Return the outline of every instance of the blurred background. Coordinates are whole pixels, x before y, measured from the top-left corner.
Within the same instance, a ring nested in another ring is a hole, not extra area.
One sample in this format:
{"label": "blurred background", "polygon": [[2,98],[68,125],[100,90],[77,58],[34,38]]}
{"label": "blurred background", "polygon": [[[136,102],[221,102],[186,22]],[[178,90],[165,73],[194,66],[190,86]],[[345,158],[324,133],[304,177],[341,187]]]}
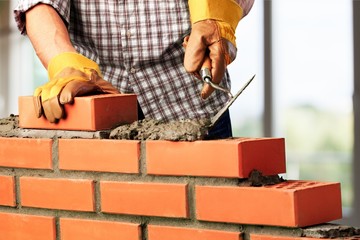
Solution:
{"label": "blurred background", "polygon": [[[360,81],[360,1],[342,0],[255,0],[255,4],[249,15],[240,22],[237,31],[238,57],[229,67],[232,80],[232,93],[237,92],[247,79],[256,74],[254,81],[230,108],[234,135],[238,137],[280,137],[285,138],[286,145],[287,173],[282,176],[286,179],[315,180],[341,183],[343,211],[344,218],[336,223],[360,227],[360,176],[360,131],[359,127]],[[16,6],[16,0],[0,0],[0,118],[7,117],[11,114],[18,114],[17,105],[18,96],[31,95],[36,87],[47,81],[46,71],[37,58],[28,39],[18,33],[11,10]]]}

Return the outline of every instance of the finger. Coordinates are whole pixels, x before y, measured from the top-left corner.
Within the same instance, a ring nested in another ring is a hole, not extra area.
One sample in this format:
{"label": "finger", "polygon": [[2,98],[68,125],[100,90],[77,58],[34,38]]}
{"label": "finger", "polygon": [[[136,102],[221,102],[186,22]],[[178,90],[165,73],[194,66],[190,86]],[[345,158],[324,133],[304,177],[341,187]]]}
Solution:
{"label": "finger", "polygon": [[33,99],[34,108],[36,117],[39,118],[42,116],[42,111],[43,113],[41,101],[41,96],[34,96]]}
{"label": "finger", "polygon": [[211,67],[212,80],[214,83],[219,84],[223,78],[226,70],[227,65],[226,62],[226,55],[224,47],[221,40],[218,42],[213,44],[209,46],[209,56],[211,60],[211,64],[212,68]]}
{"label": "finger", "polygon": [[203,86],[202,91],[201,89],[201,93],[200,95],[202,99],[207,99],[211,94],[214,90],[215,89],[208,84],[206,82]]}
{"label": "finger", "polygon": [[50,105],[49,100],[45,100],[47,101],[42,102],[43,109],[44,111],[44,115],[49,122],[51,123],[55,123],[56,120],[54,115],[53,114],[51,107],[51,103]]}
{"label": "finger", "polygon": [[54,97],[48,100],[48,102],[50,106],[52,113],[55,119],[55,121],[60,119],[64,117],[65,116],[65,112],[62,104],[60,104],[60,103],[57,96]]}
{"label": "finger", "polygon": [[185,51],[184,62],[184,66],[187,72],[193,73],[199,71],[203,61],[205,55],[206,49],[206,45],[202,42],[201,37],[197,32],[193,32],[188,39],[187,45]]}

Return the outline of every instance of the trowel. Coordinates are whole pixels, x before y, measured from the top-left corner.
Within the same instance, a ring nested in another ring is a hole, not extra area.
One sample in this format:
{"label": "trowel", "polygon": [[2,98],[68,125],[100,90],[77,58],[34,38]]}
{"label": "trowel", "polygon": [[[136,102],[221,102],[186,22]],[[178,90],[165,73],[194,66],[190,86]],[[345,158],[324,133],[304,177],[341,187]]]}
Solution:
{"label": "trowel", "polygon": [[[232,95],[230,92],[229,96],[231,96],[228,101],[223,108],[219,110],[219,111],[216,115],[211,118],[211,122],[209,126],[208,125],[209,129],[213,127],[224,113],[226,112],[233,103],[240,95],[246,88],[251,82],[255,77],[255,75],[253,75],[243,86],[235,95]],[[226,91],[228,91],[227,88]]]}
{"label": "trowel", "polygon": [[[255,77],[255,75],[252,76],[243,86],[238,92],[234,95],[231,94],[230,90],[227,89],[222,87],[217,84],[215,84],[212,80],[209,63],[204,62],[202,67],[199,73],[203,81],[203,82],[208,84],[215,89],[218,90],[222,91],[228,94],[229,98],[228,102],[225,105],[217,114],[210,119],[210,124],[208,125],[208,129],[211,129],[217,122],[226,111],[247,87]],[[207,59],[205,61],[209,59],[207,57]]]}

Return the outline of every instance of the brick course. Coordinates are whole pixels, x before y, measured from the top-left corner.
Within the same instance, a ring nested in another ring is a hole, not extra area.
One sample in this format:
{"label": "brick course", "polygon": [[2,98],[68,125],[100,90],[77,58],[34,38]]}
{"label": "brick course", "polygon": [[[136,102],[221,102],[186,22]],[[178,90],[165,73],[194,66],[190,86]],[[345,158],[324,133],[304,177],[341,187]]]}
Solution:
{"label": "brick course", "polygon": [[[98,240],[102,239],[157,240],[203,240],[282,239],[309,240],[301,237],[302,228],[321,224],[341,218],[341,199],[339,183],[290,180],[275,185],[258,187],[238,185],[255,169],[266,176],[284,173],[286,166],[284,138],[238,138],[223,140],[187,142],[117,140],[101,139],[58,138],[56,133],[53,138],[42,138],[0,137],[0,239],[41,239],[62,240],[83,239]],[[281,232],[281,238],[273,233]],[[256,228],[262,233],[257,235]],[[355,236],[347,240],[359,238]]]}

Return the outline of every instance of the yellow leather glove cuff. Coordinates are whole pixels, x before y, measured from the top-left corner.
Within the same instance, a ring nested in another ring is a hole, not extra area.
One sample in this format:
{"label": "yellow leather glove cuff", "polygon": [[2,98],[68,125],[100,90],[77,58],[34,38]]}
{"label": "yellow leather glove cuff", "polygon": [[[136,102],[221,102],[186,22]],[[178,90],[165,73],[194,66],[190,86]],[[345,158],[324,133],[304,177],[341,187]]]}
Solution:
{"label": "yellow leather glove cuff", "polygon": [[100,69],[97,63],[86,57],[78,53],[72,52],[66,52],[58,55],[51,59],[48,65],[48,71],[49,79],[51,80],[60,72],[64,69],[68,67],[85,72],[86,72],[90,69],[96,70],[100,77],[102,77]]}
{"label": "yellow leather glove cuff", "polygon": [[[66,84],[70,82],[75,80],[82,81],[87,81],[87,75],[90,76],[91,74],[91,70],[95,70],[99,76],[102,76],[100,69],[97,63],[86,57],[80,54],[73,52],[67,52],[57,55],[51,59],[48,66],[48,74],[49,82],[44,85],[39,87],[35,89],[34,96],[41,96],[43,102],[49,99],[58,95]],[[68,68],[78,70],[85,74],[83,75],[76,71],[71,71],[75,74],[70,74],[68,70],[66,76],[60,76],[63,71]]]}
{"label": "yellow leather glove cuff", "polygon": [[209,19],[216,20],[218,23],[220,31],[222,37],[228,40],[236,47],[235,36],[235,31],[237,26],[239,22],[243,16],[243,10],[238,3],[233,0],[188,0],[190,14],[191,16],[191,23],[195,23],[204,20]]}

